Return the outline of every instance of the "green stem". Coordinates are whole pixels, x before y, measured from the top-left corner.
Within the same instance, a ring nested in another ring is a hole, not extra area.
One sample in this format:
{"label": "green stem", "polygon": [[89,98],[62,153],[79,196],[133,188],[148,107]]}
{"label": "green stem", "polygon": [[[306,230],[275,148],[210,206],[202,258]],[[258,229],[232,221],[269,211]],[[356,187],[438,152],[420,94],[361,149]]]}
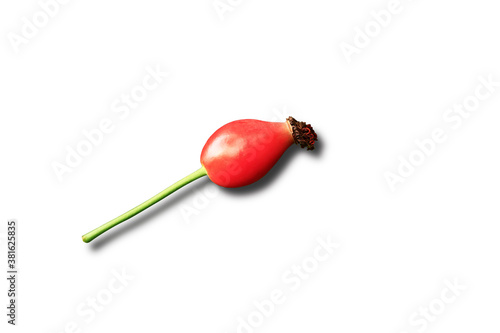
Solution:
{"label": "green stem", "polygon": [[86,243],[91,241],[103,233],[117,225],[125,221],[134,216],[158,202],[177,190],[184,186],[201,177],[207,175],[206,169],[202,166],[201,168],[180,180],[141,204],[112,220],[82,236],[82,240]]}

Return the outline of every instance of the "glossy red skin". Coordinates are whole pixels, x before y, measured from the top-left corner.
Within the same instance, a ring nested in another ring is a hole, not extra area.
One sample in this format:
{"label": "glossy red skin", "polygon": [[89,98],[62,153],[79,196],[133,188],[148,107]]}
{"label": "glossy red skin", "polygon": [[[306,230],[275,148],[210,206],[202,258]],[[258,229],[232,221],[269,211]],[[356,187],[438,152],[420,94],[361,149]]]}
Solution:
{"label": "glossy red skin", "polygon": [[209,178],[218,185],[225,187],[239,187],[248,185],[260,179],[272,168],[282,155],[294,142],[287,122],[271,122],[249,119],[244,119],[231,122],[218,129],[208,140],[203,148],[200,159],[207,172]]}

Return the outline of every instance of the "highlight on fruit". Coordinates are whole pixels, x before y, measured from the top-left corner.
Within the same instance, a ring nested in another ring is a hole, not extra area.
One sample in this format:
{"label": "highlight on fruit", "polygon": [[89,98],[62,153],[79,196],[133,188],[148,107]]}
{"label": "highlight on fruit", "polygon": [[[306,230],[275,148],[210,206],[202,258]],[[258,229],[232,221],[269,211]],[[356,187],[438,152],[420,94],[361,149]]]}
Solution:
{"label": "highlight on fruit", "polygon": [[301,147],[310,150],[314,150],[317,136],[311,125],[297,120],[292,117],[288,117],[285,122],[272,122],[250,119],[236,120],[221,127],[210,136],[202,150],[200,160],[202,167],[185,177],[136,207],[82,236],[82,239],[86,244],[113,227],[127,220],[160,201],[172,193],[195,180],[207,175],[211,181],[220,186],[230,188],[242,187],[253,183],[264,177],[276,163],[287,149],[295,143]]}

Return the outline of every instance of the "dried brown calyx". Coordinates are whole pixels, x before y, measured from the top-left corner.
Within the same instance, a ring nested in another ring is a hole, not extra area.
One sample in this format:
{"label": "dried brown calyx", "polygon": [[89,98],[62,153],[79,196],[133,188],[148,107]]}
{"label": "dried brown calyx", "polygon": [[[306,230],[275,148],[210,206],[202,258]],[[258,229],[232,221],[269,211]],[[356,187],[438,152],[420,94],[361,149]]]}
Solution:
{"label": "dried brown calyx", "polygon": [[290,126],[292,130],[292,135],[295,143],[299,145],[302,149],[307,147],[307,150],[314,150],[314,143],[318,140],[316,134],[311,125],[304,122],[298,121],[294,117],[288,116],[287,121]]}

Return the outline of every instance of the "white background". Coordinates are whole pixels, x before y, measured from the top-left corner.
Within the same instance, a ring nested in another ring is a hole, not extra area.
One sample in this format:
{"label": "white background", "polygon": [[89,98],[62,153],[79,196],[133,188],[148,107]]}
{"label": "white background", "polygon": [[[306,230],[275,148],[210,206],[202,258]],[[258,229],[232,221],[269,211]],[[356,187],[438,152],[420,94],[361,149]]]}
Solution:
{"label": "white background", "polygon": [[[442,332],[499,331],[500,296],[498,258],[500,161],[498,157],[500,90],[499,86],[455,129],[443,117],[448,109],[474,95],[481,76],[500,82],[499,6],[494,1],[400,1],[398,12],[381,29],[369,12],[387,10],[390,1],[269,1],[247,0],[230,2],[231,10],[219,15],[211,1],[71,1],[63,5],[38,32],[14,48],[12,35],[22,36],[23,26],[42,10],[38,1],[24,0],[0,4],[0,113],[0,215],[3,237],[8,219],[17,218],[19,226],[18,332],[108,332],[112,331],[233,332]],[[199,154],[207,138],[221,125],[243,117],[274,121],[281,112],[312,124],[319,135],[318,149],[311,153],[293,146],[268,176],[251,187],[231,190],[215,188],[206,178],[186,187],[149,210],[87,245],[80,236],[131,208],[199,167]],[[75,148],[85,138],[81,131],[95,129],[103,118],[111,119],[116,127],[60,182],[51,165],[65,162],[67,146]],[[398,172],[401,157],[406,159],[418,149],[415,141],[431,138],[434,128],[445,130],[446,138],[393,192],[384,175]],[[124,120],[112,110],[113,102],[142,83],[148,66],[170,73]],[[336,240],[341,244],[294,292],[283,277],[295,265],[310,262],[319,238]],[[134,278],[90,319],[77,313],[91,297],[110,295],[107,286],[121,269]],[[255,327],[239,328],[239,324],[257,311],[254,303],[269,299],[273,289],[284,291],[286,299]],[[374,29],[369,43],[347,58],[342,51],[343,42],[353,45],[366,25]],[[6,325],[6,280],[1,280],[2,332]],[[455,282],[467,288],[454,296],[446,285]],[[436,315],[424,320],[418,313],[430,307]],[[1,243],[3,268],[6,259],[5,238]]]}

